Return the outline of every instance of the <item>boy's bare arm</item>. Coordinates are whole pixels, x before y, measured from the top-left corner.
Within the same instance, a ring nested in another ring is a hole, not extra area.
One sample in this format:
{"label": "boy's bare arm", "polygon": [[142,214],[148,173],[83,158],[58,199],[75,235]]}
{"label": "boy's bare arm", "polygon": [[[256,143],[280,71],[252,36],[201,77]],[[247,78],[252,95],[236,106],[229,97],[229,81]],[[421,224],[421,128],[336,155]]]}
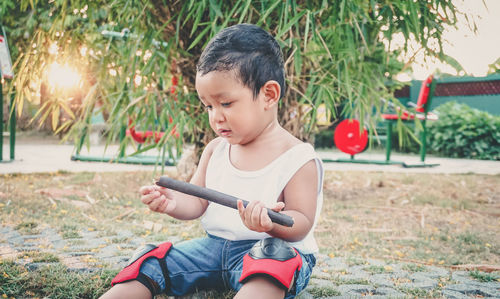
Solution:
{"label": "boy's bare arm", "polygon": [[276,237],[293,242],[302,240],[310,230],[314,222],[317,204],[318,186],[318,174],[316,162],[313,159],[301,167],[288,183],[285,188],[283,194],[285,206],[282,213],[289,215],[294,219],[294,224],[292,228],[287,228],[279,225],[273,224],[273,229],[267,233]]}
{"label": "boy's bare arm", "polygon": [[278,202],[275,207],[269,207],[277,211],[284,209],[280,212],[291,216],[294,220],[294,225],[290,228],[273,223],[268,216],[263,204],[257,201],[253,201],[244,209],[240,200],[239,207],[240,214],[244,223],[249,229],[261,232],[266,232],[273,236],[292,242],[299,241],[305,237],[312,227],[316,213],[317,199],[317,191],[318,182],[317,167],[315,161],[311,160],[300,169],[297,172],[288,183],[284,190],[283,198],[285,203]]}
{"label": "boy's bare arm", "polygon": [[[203,215],[208,205],[207,201],[203,199],[168,189],[157,186],[146,186],[142,188],[153,188],[150,195],[144,193],[141,187],[141,191],[143,203],[147,204],[151,210],[162,213],[165,213],[175,218],[183,220],[188,220],[195,219]],[[205,187],[205,175],[208,162],[215,147],[220,140],[216,139],[209,143],[203,152],[196,170],[190,182],[199,186]]]}

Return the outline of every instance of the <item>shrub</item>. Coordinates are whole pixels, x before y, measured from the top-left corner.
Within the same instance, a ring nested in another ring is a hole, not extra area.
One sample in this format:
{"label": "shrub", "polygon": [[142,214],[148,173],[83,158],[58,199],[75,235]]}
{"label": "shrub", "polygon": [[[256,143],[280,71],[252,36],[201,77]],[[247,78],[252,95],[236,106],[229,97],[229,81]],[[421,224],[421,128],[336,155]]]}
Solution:
{"label": "shrub", "polygon": [[492,115],[488,113],[474,109],[464,104],[460,104],[455,102],[448,102],[438,107],[439,120],[429,123],[429,146],[431,150],[449,157],[454,157],[493,160],[500,160],[500,117]]}
{"label": "shrub", "polygon": [[335,146],[334,143],[334,130],[332,129],[327,129],[319,132],[315,135],[314,142],[314,146],[317,148],[332,148]]}

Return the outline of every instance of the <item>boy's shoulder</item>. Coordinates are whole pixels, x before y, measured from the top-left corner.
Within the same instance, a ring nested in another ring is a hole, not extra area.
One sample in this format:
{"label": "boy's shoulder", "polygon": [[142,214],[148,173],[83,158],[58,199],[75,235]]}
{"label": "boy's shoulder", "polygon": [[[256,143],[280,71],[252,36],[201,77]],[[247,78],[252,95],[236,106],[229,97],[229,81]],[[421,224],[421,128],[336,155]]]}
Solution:
{"label": "boy's shoulder", "polygon": [[203,151],[211,155],[216,148],[218,147],[221,142],[223,142],[223,138],[219,137],[217,137],[212,140],[206,145],[204,150]]}
{"label": "boy's shoulder", "polygon": [[213,148],[217,147],[220,143],[221,141],[222,143],[223,139],[222,137],[217,137],[213,139],[207,144],[206,148]]}
{"label": "boy's shoulder", "polygon": [[213,153],[221,142],[222,138],[218,137],[209,142],[205,147],[201,155],[197,170],[196,171],[203,174],[203,177],[206,171],[209,160],[210,160]]}
{"label": "boy's shoulder", "polygon": [[273,144],[269,144],[269,146],[265,149],[273,156],[272,160],[273,160],[285,154],[291,157],[292,156],[300,155],[309,156],[315,154],[315,149],[310,143],[302,141],[293,135],[287,132],[287,133],[273,140]]}

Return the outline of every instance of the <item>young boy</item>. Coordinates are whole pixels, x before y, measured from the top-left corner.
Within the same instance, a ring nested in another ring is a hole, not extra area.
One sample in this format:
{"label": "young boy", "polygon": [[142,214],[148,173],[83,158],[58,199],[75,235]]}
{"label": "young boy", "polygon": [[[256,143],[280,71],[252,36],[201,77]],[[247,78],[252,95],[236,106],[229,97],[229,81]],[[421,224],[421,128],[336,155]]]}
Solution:
{"label": "young boy", "polygon": [[[202,217],[201,222],[208,237],[182,242],[173,246],[169,242],[156,246],[151,245],[134,256],[131,263],[112,280],[114,285],[102,298],[148,298],[161,293],[178,296],[204,289],[231,289],[237,291],[236,298],[292,298],[307,286],[315,261],[314,253],[318,251],[313,232],[322,204],[323,168],[311,145],[301,142],[280,126],[277,119],[278,103],[285,90],[284,63],[279,45],[269,33],[254,25],[242,24],[224,29],[211,40],[202,54],[197,66],[196,87],[200,99],[207,110],[211,127],[219,136],[206,146],[191,183],[229,194],[250,201],[246,209],[240,200],[236,210],[158,186],[144,186],[140,189],[141,199],[151,210],[184,220]],[[271,222],[266,207],[290,216],[294,219],[293,227],[285,227]]]}

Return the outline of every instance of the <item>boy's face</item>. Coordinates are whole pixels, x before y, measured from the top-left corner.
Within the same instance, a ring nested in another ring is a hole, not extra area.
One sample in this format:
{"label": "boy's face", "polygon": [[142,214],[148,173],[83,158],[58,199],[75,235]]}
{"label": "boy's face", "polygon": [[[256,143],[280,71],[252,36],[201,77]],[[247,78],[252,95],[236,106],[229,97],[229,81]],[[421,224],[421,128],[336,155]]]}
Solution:
{"label": "boy's face", "polygon": [[243,145],[252,141],[259,136],[269,123],[269,111],[265,107],[265,103],[262,92],[254,99],[252,90],[241,83],[231,71],[225,72],[213,71],[203,75],[197,74],[196,79],[196,88],[200,99],[206,108],[209,118],[210,126],[218,136],[225,138],[231,144],[239,144]]}

